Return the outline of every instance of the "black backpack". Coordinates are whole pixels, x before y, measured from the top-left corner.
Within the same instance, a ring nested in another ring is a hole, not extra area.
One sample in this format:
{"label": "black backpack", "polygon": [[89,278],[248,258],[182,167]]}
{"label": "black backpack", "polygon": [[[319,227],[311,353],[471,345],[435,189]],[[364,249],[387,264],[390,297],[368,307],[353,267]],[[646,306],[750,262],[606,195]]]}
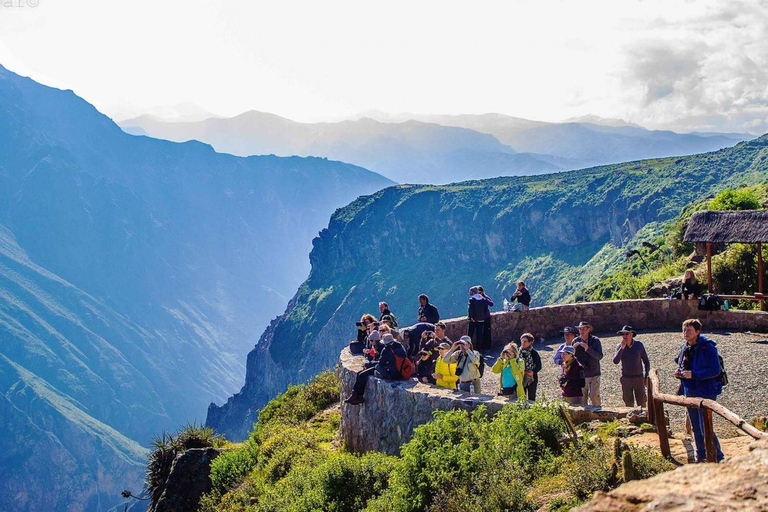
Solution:
{"label": "black backpack", "polygon": [[718,379],[722,386],[726,386],[728,383],[728,378],[724,363],[724,359],[718,352],[718,356],[721,370],[720,376],[719,374]]}
{"label": "black backpack", "polygon": [[698,310],[716,311],[721,309],[722,303],[717,295],[713,294],[708,294],[701,297]]}

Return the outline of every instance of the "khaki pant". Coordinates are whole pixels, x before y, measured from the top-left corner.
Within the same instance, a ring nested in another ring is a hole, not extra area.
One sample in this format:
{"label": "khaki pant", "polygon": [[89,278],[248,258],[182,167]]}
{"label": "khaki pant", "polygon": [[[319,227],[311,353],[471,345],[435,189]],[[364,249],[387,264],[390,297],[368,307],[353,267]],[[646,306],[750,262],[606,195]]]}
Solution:
{"label": "khaki pant", "polygon": [[585,386],[583,389],[583,405],[588,405],[588,398],[592,405],[599,406],[601,405],[600,390],[600,375],[585,378]]}
{"label": "khaki pant", "polygon": [[622,388],[622,395],[624,403],[628,407],[635,407],[635,401],[638,407],[645,407],[646,403],[646,396],[645,383],[643,377],[621,377],[620,380]]}

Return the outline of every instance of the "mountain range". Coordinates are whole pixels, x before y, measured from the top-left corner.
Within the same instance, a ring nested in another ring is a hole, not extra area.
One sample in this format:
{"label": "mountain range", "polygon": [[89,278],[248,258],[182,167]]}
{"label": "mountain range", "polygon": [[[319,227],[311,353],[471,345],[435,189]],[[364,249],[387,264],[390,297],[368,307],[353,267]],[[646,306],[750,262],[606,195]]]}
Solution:
{"label": "mountain range", "polygon": [[119,492],[125,488],[140,492],[147,448],[153,435],[202,418],[208,402],[230,395],[244,378],[244,358],[270,319],[279,313],[309,270],[307,256],[313,239],[337,207],[393,184],[389,179],[353,165],[318,158],[238,157],[218,153],[202,142],[176,143],[128,134],[74,93],[47,87],[0,67],[0,340],[0,424],[6,433],[0,440],[0,510],[106,510],[121,503]]}
{"label": "mountain range", "polygon": [[582,290],[625,260],[626,248],[658,235],[659,224],[676,216],[686,205],[728,187],[768,182],[768,135],[720,151],[684,157],[654,159],[533,177],[506,177],[440,186],[399,185],[362,197],[336,212],[313,244],[311,272],[280,318],[272,322],[248,357],[246,378],[243,388],[222,405],[210,404],[207,423],[234,439],[244,439],[252,424],[255,411],[290,383],[302,382],[336,363],[341,349],[356,335],[355,322],[365,313],[376,313],[378,301],[386,301],[402,327],[416,322],[419,293],[426,293],[445,319],[467,314],[467,289],[481,283],[499,308],[503,297],[509,298],[520,278],[525,281],[537,306],[579,299]]}
{"label": "mountain range", "polygon": [[171,121],[148,115],[122,121],[119,125],[128,132],[177,141],[199,140],[210,144],[219,151],[245,156],[261,154],[319,156],[355,163],[379,173],[399,183],[419,183],[442,184],[468,180],[504,176],[540,174],[648,158],[684,155],[720,149],[754,137],[748,134],[680,134],[668,131],[653,131],[617,121],[588,117],[581,121],[550,123],[529,120],[497,114],[473,115],[429,115],[368,113],[371,117],[328,123],[300,123],[269,113],[250,111],[231,118],[214,118],[193,122]]}

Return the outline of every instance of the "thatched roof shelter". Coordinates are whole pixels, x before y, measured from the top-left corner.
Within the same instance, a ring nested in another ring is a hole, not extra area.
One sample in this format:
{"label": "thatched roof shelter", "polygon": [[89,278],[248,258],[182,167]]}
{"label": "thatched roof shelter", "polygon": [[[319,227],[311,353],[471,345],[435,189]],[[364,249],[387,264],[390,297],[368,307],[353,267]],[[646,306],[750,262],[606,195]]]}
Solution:
{"label": "thatched roof shelter", "polygon": [[768,243],[768,210],[749,210],[745,211],[698,211],[690,218],[684,238],[684,242],[737,243]]}

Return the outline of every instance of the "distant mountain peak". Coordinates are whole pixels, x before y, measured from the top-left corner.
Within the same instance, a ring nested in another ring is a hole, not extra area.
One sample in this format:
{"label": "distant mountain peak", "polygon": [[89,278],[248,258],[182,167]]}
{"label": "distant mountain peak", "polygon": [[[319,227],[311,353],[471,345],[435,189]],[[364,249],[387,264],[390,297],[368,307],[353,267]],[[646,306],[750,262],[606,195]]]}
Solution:
{"label": "distant mountain peak", "polygon": [[573,117],[566,120],[563,122],[570,123],[586,123],[612,127],[624,127],[643,128],[643,127],[634,123],[627,122],[626,120],[617,118],[606,118],[591,114],[587,114],[581,116]]}

